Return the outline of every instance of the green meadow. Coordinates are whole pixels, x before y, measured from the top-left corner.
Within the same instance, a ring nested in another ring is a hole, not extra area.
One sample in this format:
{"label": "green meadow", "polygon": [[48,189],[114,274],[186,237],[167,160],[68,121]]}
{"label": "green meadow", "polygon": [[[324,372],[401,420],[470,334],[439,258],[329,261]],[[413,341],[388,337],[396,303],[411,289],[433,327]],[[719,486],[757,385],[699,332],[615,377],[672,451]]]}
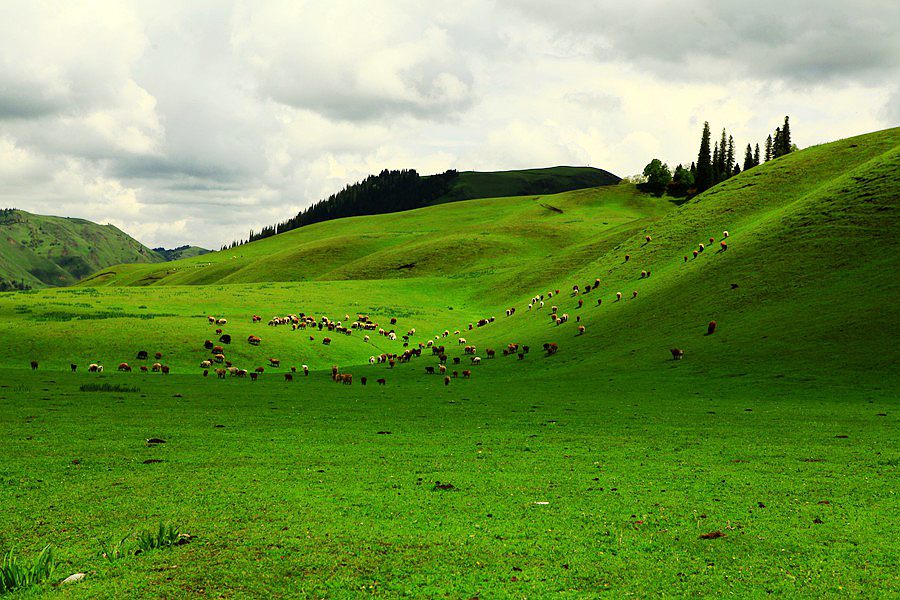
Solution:
{"label": "green meadow", "polygon": [[[14,549],[26,562],[50,544],[58,565],[53,578],[9,597],[351,597],[542,598],[690,596],[889,597],[898,594],[897,531],[900,287],[896,277],[900,247],[900,128],[802,150],[756,167],[680,205],[623,183],[554,194],[457,201],[407,212],[323,222],[229,250],[162,264],[127,264],[104,269],[71,288],[0,294],[0,457],[0,550]],[[266,325],[271,317],[302,313],[346,323],[360,313],[423,348],[422,356],[393,366],[369,363],[369,356],[404,352],[403,339]],[[237,368],[265,370],[258,379],[203,377],[204,341],[220,339],[206,317],[226,318],[224,354]],[[136,553],[137,534],[176,524],[190,543]],[[426,344],[445,344],[449,382],[424,370],[439,365]],[[158,351],[170,374],[140,373]],[[350,386],[331,382],[332,364],[355,377]],[[79,584],[53,585],[74,572],[87,574]],[[511,342],[531,347],[529,353],[501,353]],[[570,318],[559,326],[550,317],[553,305]],[[128,535],[118,559],[108,549]],[[475,345],[478,365],[463,351]],[[135,371],[115,372],[122,361]]]}

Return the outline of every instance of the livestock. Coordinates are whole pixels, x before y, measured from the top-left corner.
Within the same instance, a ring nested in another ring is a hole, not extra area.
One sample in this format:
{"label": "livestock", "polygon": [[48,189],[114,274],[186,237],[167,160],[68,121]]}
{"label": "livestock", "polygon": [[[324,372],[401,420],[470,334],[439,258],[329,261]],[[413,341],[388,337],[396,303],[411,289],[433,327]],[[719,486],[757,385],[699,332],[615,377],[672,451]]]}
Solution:
{"label": "livestock", "polygon": [[141,365],[143,366],[140,366],[140,371],[144,373],[148,372],[148,368],[149,367]]}
{"label": "livestock", "polygon": [[460,357],[454,357],[453,359],[453,363],[456,364],[460,364]]}
{"label": "livestock", "polygon": [[215,331],[216,335],[222,334],[223,333],[222,329],[216,329]]}
{"label": "livestock", "polygon": [[452,377],[457,379],[459,374],[458,371],[453,371],[452,373]]}
{"label": "livestock", "polygon": [[211,349],[212,354],[223,354],[224,352],[224,347],[220,345],[216,345]]}
{"label": "livestock", "polygon": [[206,369],[204,369],[202,374],[204,378],[205,377],[208,377],[209,371]]}
{"label": "livestock", "polygon": [[687,262],[688,261],[688,257],[686,254],[684,257],[684,262]]}
{"label": "livestock", "polygon": [[694,250],[692,254],[693,254],[693,258],[697,259],[699,252],[696,250]]}
{"label": "livestock", "polygon": [[397,323],[397,319],[396,317],[392,317],[390,320],[390,324],[392,325],[396,325]]}
{"label": "livestock", "polygon": [[125,362],[123,362],[118,365],[117,370],[123,372],[131,372],[132,368]]}
{"label": "livestock", "polygon": [[701,243],[700,245],[699,243],[699,252],[703,252],[705,249],[705,245]]}
{"label": "livestock", "polygon": [[558,349],[558,347],[556,343],[550,343],[545,345],[545,351],[546,349],[548,355],[553,355],[557,353]]}
{"label": "livestock", "polygon": [[170,367],[167,365],[163,365],[161,368],[161,370],[162,374],[166,375],[169,374],[170,370]]}
{"label": "livestock", "polygon": [[221,368],[215,370],[216,376],[220,379],[225,379],[227,372],[225,369]]}
{"label": "livestock", "polygon": [[291,366],[290,369],[292,373],[296,373],[297,370],[295,366]]}
{"label": "livestock", "polygon": [[633,294],[632,298],[634,299],[638,296],[638,292],[636,289],[634,292],[633,290]]}
{"label": "livestock", "polygon": [[38,362],[34,360],[33,359],[30,363],[30,365],[32,370],[37,370],[39,365],[38,366]]}
{"label": "livestock", "polygon": [[259,366],[254,369],[254,371],[255,373],[260,374],[264,373],[265,370],[263,366]]}
{"label": "livestock", "polygon": [[707,335],[711,335],[715,333],[717,328],[717,322],[715,321],[709,321],[708,326]]}
{"label": "livestock", "polygon": [[441,365],[446,364],[448,357],[446,354],[440,354],[438,358]]}
{"label": "livestock", "polygon": [[285,373],[284,376],[284,380],[287,382],[292,382],[293,380],[293,375],[290,373]]}
{"label": "livestock", "polygon": [[523,352],[526,354],[530,352],[530,347],[527,345],[523,345],[522,348]]}
{"label": "livestock", "polygon": [[487,359],[493,359],[495,356],[495,350],[493,349],[486,349],[485,351]]}
{"label": "livestock", "polygon": [[578,308],[582,308],[584,303],[583,299],[579,299],[577,304]]}
{"label": "livestock", "polygon": [[630,260],[630,256],[631,255],[627,254],[625,256],[625,262],[628,262]]}
{"label": "livestock", "polygon": [[375,381],[378,383],[378,384],[383,386],[386,385],[386,379],[382,378],[380,378]]}
{"label": "livestock", "polygon": [[136,356],[137,361],[138,360],[147,360],[148,358],[148,352],[145,350],[139,350]]}
{"label": "livestock", "polygon": [[679,360],[683,359],[684,353],[685,352],[681,349],[677,348],[671,348],[670,351],[672,355],[673,360]]}
{"label": "livestock", "polygon": [[440,374],[445,374],[447,369],[445,365],[442,364],[438,367]]}
{"label": "livestock", "polygon": [[451,379],[449,376],[445,376],[444,379],[444,384],[445,386],[449,386]]}
{"label": "livestock", "polygon": [[162,368],[162,364],[157,362],[152,365],[151,370],[154,372],[160,372]]}
{"label": "livestock", "polygon": [[472,355],[476,354],[476,347],[474,346],[465,346],[464,350],[464,354],[468,355]]}
{"label": "livestock", "polygon": [[392,358],[388,360],[389,368],[394,368],[396,361]]}
{"label": "livestock", "polygon": [[77,370],[77,364],[73,363],[70,365],[71,372],[75,373]]}
{"label": "livestock", "polygon": [[368,342],[370,341],[370,337],[369,335],[365,335],[364,338],[364,342]]}
{"label": "livestock", "polygon": [[646,278],[647,276],[647,271],[642,269],[640,277],[642,278]]}
{"label": "livestock", "polygon": [[156,352],[154,356],[158,360],[162,358],[162,353],[158,352]]}
{"label": "livestock", "polygon": [[652,237],[650,235],[646,235],[645,237],[645,241],[648,243],[652,241]]}
{"label": "livestock", "polygon": [[257,381],[258,377],[258,373],[254,372],[249,373],[251,381]]}
{"label": "livestock", "polygon": [[[208,350],[210,350],[213,348],[214,344],[211,340],[206,340],[204,343],[204,348]],[[144,358],[145,360],[146,358],[146,354]]]}
{"label": "livestock", "polygon": [[481,360],[481,358],[476,356],[472,356],[474,357],[471,357],[471,363],[472,365],[476,365],[480,364]]}
{"label": "livestock", "polygon": [[227,320],[224,318],[220,318],[216,320],[216,325],[225,325],[227,324]]}
{"label": "livestock", "polygon": [[602,305],[602,298],[598,298],[597,304],[599,305],[597,306]]}
{"label": "livestock", "polygon": [[324,337],[322,341],[323,345],[330,345],[331,341],[331,338],[327,337]]}
{"label": "livestock", "polygon": [[280,359],[273,358],[269,358],[268,360],[271,366],[276,368],[280,366]]}
{"label": "livestock", "polygon": [[336,365],[332,365],[332,377],[333,379],[336,378],[336,377],[339,372],[339,367]]}
{"label": "livestock", "polygon": [[617,292],[616,295],[616,300],[618,301],[622,299],[622,294],[621,292]]}
{"label": "livestock", "polygon": [[369,359],[369,363],[371,364],[375,364],[376,362],[376,357],[374,356],[370,356]]}
{"label": "livestock", "polygon": [[248,336],[247,340],[249,344],[258,346],[261,342],[261,338],[255,335],[252,335]]}
{"label": "livestock", "polygon": [[517,355],[519,360],[523,360],[525,358],[525,354],[523,353],[518,353]]}
{"label": "livestock", "polygon": [[214,324],[216,320],[215,317],[211,316],[209,316],[207,317],[209,325],[210,324]]}
{"label": "livestock", "polygon": [[723,231],[723,236],[724,238],[728,238],[729,237],[729,233],[726,229],[726,231]]}
{"label": "livestock", "polygon": [[432,376],[435,372],[435,368],[432,366],[426,366],[425,369],[426,374],[432,374]]}
{"label": "livestock", "polygon": [[309,374],[309,369],[308,365],[304,364],[303,363],[302,367],[304,374],[304,376],[308,376]]}
{"label": "livestock", "polygon": [[364,386],[367,384],[367,377],[364,376],[360,378],[360,383],[363,387]]}
{"label": "livestock", "polygon": [[727,249],[727,244],[724,240],[720,242],[720,251],[726,251]]}
{"label": "livestock", "polygon": [[463,345],[467,343],[465,338],[460,337],[458,340],[458,345]]}
{"label": "livestock", "polygon": [[465,378],[470,378],[471,374],[471,371],[469,370],[463,370],[462,372],[462,376]]}
{"label": "livestock", "polygon": [[581,325],[578,328],[579,335],[580,334],[584,334],[586,330],[585,326]]}
{"label": "livestock", "polygon": [[220,342],[224,344],[230,344],[231,342],[231,335],[229,334],[223,334],[219,339]]}
{"label": "livestock", "polygon": [[216,363],[223,363],[225,360],[225,355],[220,353],[218,354],[213,355],[213,358]]}
{"label": "livestock", "polygon": [[709,244],[712,245],[715,241],[716,240],[712,237],[710,237],[709,240]]}

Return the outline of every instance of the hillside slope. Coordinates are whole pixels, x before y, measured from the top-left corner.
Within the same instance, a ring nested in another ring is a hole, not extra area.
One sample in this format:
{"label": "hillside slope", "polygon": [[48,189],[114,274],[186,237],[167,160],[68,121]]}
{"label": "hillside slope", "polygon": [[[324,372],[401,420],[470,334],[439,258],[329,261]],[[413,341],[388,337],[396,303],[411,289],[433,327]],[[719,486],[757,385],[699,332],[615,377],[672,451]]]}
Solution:
{"label": "hillside slope", "polygon": [[123,262],[155,263],[165,261],[163,257],[141,244],[113,225],[101,225],[82,219],[37,215],[20,210],[12,209],[0,211],[0,234],[4,243],[0,244],[0,281],[16,281],[32,287],[59,286],[69,285],[104,267]]}
{"label": "hillside slope", "polygon": [[438,204],[462,200],[545,194],[552,194],[580,189],[619,184],[620,178],[604,170],[590,167],[556,166],[558,167],[493,172],[461,171],[451,184],[449,191],[431,204]]}

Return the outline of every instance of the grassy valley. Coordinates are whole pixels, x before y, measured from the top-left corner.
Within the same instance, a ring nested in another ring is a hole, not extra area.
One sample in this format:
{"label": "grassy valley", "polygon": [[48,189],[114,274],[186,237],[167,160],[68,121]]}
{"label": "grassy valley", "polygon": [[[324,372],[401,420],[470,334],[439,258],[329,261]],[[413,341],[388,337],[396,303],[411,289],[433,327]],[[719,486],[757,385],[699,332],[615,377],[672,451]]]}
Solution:
{"label": "grassy valley", "polygon": [[[554,193],[548,189],[491,198],[492,181],[477,185],[483,197],[394,213],[320,222],[228,250],[161,264],[124,263],[101,269],[72,288],[0,294],[0,332],[17,343],[0,346],[0,428],[8,448],[0,479],[0,546],[32,557],[47,544],[54,546],[62,572],[88,574],[79,585],[36,589],[60,597],[181,596],[199,594],[233,597],[505,597],[688,596],[887,597],[898,590],[896,508],[900,371],[897,259],[900,254],[900,129],[890,129],[794,152],[744,172],[679,205],[622,183]],[[133,536],[122,559],[102,558],[99,543],[153,528],[161,521],[178,524],[193,537],[189,544],[135,555]],[[303,314],[348,324],[364,313],[398,339],[371,331],[266,325],[272,317]],[[222,345],[223,359],[260,376],[217,376],[206,341]],[[422,348],[422,355],[391,365],[369,359]],[[447,381],[429,345],[445,345]],[[332,365],[353,376],[352,386],[332,382]],[[169,367],[168,375],[151,371],[154,361]]]}

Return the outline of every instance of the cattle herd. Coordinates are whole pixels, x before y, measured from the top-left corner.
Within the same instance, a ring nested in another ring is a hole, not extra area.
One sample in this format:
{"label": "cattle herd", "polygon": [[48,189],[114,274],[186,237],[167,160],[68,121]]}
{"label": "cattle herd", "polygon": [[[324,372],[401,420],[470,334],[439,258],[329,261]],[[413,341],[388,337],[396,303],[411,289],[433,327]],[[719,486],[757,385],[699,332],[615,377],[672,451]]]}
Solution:
{"label": "cattle herd", "polygon": [[[470,379],[473,371],[469,369],[448,369],[448,360],[455,368],[466,359],[472,368],[483,362],[476,346],[469,343],[459,329],[452,332],[457,338],[457,348],[462,347],[463,355],[449,358],[447,345],[441,342],[452,335],[448,328],[426,341],[412,342],[417,333],[414,327],[398,335],[396,317],[390,318],[390,327],[382,327],[366,314],[357,314],[353,320],[348,313],[342,320],[333,320],[326,316],[317,316],[301,313],[275,316],[267,320],[267,326],[275,329],[283,327],[308,335],[310,341],[315,341],[317,333],[322,333],[321,343],[328,347],[333,341],[328,334],[350,336],[356,331],[363,332],[363,342],[371,343],[370,333],[390,342],[401,342],[403,351],[375,353],[367,360],[372,365],[382,365],[391,370],[399,363],[409,363],[422,357],[425,350],[438,362],[424,367],[425,375],[442,375],[445,386],[456,378]],[[203,348],[210,356],[198,363],[203,376],[208,377],[211,372],[219,379],[233,377],[257,380],[266,372],[266,367],[242,368],[227,358],[225,348],[233,342],[231,334],[223,332],[229,321],[223,317],[207,316],[207,321],[219,337],[203,341]],[[551,323],[560,328],[572,319],[568,313],[559,311],[560,289],[555,289],[533,296],[527,306],[527,311],[538,311],[555,298],[548,314]],[[582,286],[574,284],[569,298],[575,298],[574,310],[582,309],[584,305],[582,296],[598,289],[602,282],[598,278]],[[502,351],[502,356],[514,356],[523,361],[531,350],[529,346],[511,341]],[[168,374],[171,368],[161,362],[162,352],[154,352],[155,363],[138,365],[138,371]],[[331,371],[331,380],[344,385],[353,385],[354,376],[333,365]],[[495,322],[494,316],[467,323],[466,331],[472,331]],[[558,353],[557,342],[543,343],[543,349],[548,357]],[[264,341],[260,335],[252,334],[245,339],[248,345],[258,347]],[[293,382],[298,367],[291,366],[283,374],[284,382]],[[134,359],[143,363],[150,360],[150,352],[140,349]],[[281,359],[267,356],[268,367],[281,370]],[[682,360],[685,352],[679,348],[670,348],[672,360]],[[484,347],[483,356],[489,360],[496,358],[497,349]],[[104,368],[101,363],[89,363],[88,372],[102,373]],[[729,232],[724,230],[719,252],[726,252]],[[117,365],[117,371],[128,372],[135,370],[126,361]],[[715,334],[717,321],[709,321],[706,335]],[[693,253],[694,259],[705,250],[706,244],[701,242]],[[309,366],[304,364],[299,367],[305,378],[311,374]],[[250,319],[252,324],[262,324],[262,316],[254,314]],[[652,271],[644,269],[640,271],[640,279],[650,278]],[[516,308],[511,306],[505,310],[506,317],[515,316]],[[576,335],[585,335],[586,326],[578,324]],[[615,292],[615,302],[623,301],[623,292]],[[386,385],[387,379],[383,377],[375,380],[378,385]],[[31,370],[38,370],[38,361],[31,360]],[[365,386],[368,378],[358,377],[359,384]],[[652,242],[652,236],[646,235],[644,246]],[[73,363],[69,366],[74,374],[79,365]],[[637,299],[639,291],[633,290],[631,300]],[[631,260],[631,254],[625,254],[625,263]],[[708,241],[711,246],[716,241],[711,236]],[[596,306],[602,306],[602,298],[598,298]],[[580,323],[581,319],[579,314],[574,321]]]}

